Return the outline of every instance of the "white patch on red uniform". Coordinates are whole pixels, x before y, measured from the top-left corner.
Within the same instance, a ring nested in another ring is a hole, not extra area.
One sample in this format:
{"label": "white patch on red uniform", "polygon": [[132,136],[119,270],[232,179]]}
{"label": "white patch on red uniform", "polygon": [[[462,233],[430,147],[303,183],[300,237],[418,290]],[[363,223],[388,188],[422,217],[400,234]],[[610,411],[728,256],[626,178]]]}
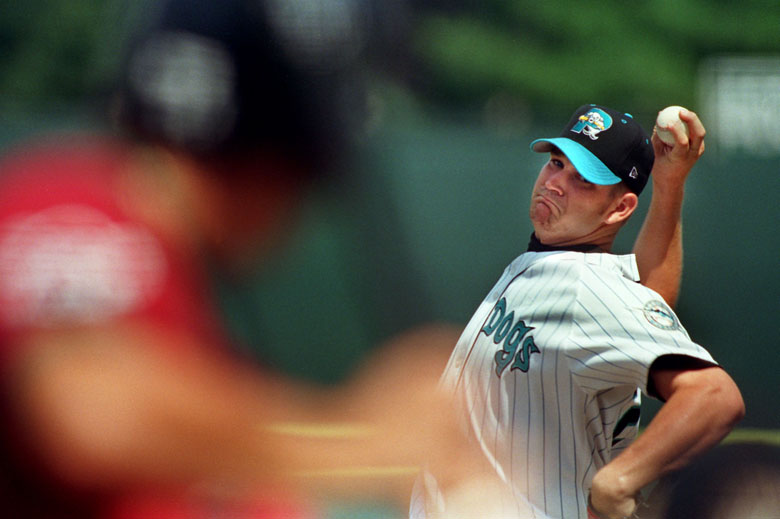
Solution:
{"label": "white patch on red uniform", "polygon": [[118,223],[94,208],[77,205],[62,205],[7,221],[0,229],[0,318],[6,327],[36,326],[41,327],[65,324],[95,324],[132,311],[149,302],[160,291],[167,269],[162,246],[148,230],[127,222]]}

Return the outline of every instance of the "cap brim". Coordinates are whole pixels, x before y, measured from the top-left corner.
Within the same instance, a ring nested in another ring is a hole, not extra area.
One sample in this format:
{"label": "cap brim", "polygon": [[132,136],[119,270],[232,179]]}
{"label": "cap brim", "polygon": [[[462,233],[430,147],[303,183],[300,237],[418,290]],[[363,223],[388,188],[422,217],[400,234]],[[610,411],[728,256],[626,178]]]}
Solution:
{"label": "cap brim", "polygon": [[551,151],[553,147],[557,147],[569,160],[574,166],[582,177],[595,184],[602,185],[612,185],[622,182],[620,178],[611,172],[607,166],[591,152],[580,144],[570,139],[563,137],[558,138],[538,139],[533,141],[530,146],[533,151],[540,152],[547,152]]}

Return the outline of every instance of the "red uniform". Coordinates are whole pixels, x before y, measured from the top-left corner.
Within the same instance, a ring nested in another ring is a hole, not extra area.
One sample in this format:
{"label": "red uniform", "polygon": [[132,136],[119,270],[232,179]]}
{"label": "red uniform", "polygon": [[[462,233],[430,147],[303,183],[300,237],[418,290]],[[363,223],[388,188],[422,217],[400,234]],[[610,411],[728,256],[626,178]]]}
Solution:
{"label": "red uniform", "polygon": [[[203,260],[171,242],[135,215],[123,185],[132,150],[115,140],[69,137],[57,142],[22,148],[0,161],[0,367],[4,372],[21,344],[17,339],[32,330],[74,325],[105,325],[115,321],[140,322],[195,336],[210,347],[224,348],[227,342],[210,299]],[[85,509],[68,509],[74,504],[65,491],[58,500],[59,488],[18,456],[15,448],[4,448],[5,464],[13,466],[12,472],[1,466],[6,485],[5,506],[26,517],[85,516]],[[110,516],[125,519],[140,517],[195,519],[227,515],[238,518],[283,517],[304,517],[298,506],[260,504],[238,510],[219,510],[189,500],[125,499],[119,507],[101,503],[88,512],[98,517],[110,508]],[[12,427],[6,427],[6,446],[15,441]],[[88,500],[87,509],[96,504]]]}

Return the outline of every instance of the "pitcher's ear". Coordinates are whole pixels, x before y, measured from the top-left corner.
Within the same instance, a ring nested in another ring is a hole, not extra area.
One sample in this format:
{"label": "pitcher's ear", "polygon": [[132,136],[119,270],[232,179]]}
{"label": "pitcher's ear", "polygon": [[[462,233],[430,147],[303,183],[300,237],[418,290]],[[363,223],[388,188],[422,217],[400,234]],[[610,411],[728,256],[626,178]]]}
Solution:
{"label": "pitcher's ear", "polygon": [[606,218],[606,224],[614,224],[626,221],[636,209],[638,205],[638,196],[631,191],[626,190],[616,201]]}

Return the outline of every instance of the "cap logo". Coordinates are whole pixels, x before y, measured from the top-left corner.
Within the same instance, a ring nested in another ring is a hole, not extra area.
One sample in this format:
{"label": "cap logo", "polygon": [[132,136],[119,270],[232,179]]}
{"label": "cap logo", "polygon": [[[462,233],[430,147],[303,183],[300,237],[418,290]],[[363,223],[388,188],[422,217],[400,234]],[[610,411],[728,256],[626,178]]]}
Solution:
{"label": "cap logo", "polygon": [[593,108],[585,114],[580,116],[578,122],[572,127],[571,131],[577,133],[583,133],[593,140],[598,139],[599,133],[608,129],[612,126],[612,117],[605,112],[597,108]]}
{"label": "cap logo", "polygon": [[629,175],[630,178],[634,179],[638,178],[639,174],[637,168],[635,167],[633,167],[630,172]]}

